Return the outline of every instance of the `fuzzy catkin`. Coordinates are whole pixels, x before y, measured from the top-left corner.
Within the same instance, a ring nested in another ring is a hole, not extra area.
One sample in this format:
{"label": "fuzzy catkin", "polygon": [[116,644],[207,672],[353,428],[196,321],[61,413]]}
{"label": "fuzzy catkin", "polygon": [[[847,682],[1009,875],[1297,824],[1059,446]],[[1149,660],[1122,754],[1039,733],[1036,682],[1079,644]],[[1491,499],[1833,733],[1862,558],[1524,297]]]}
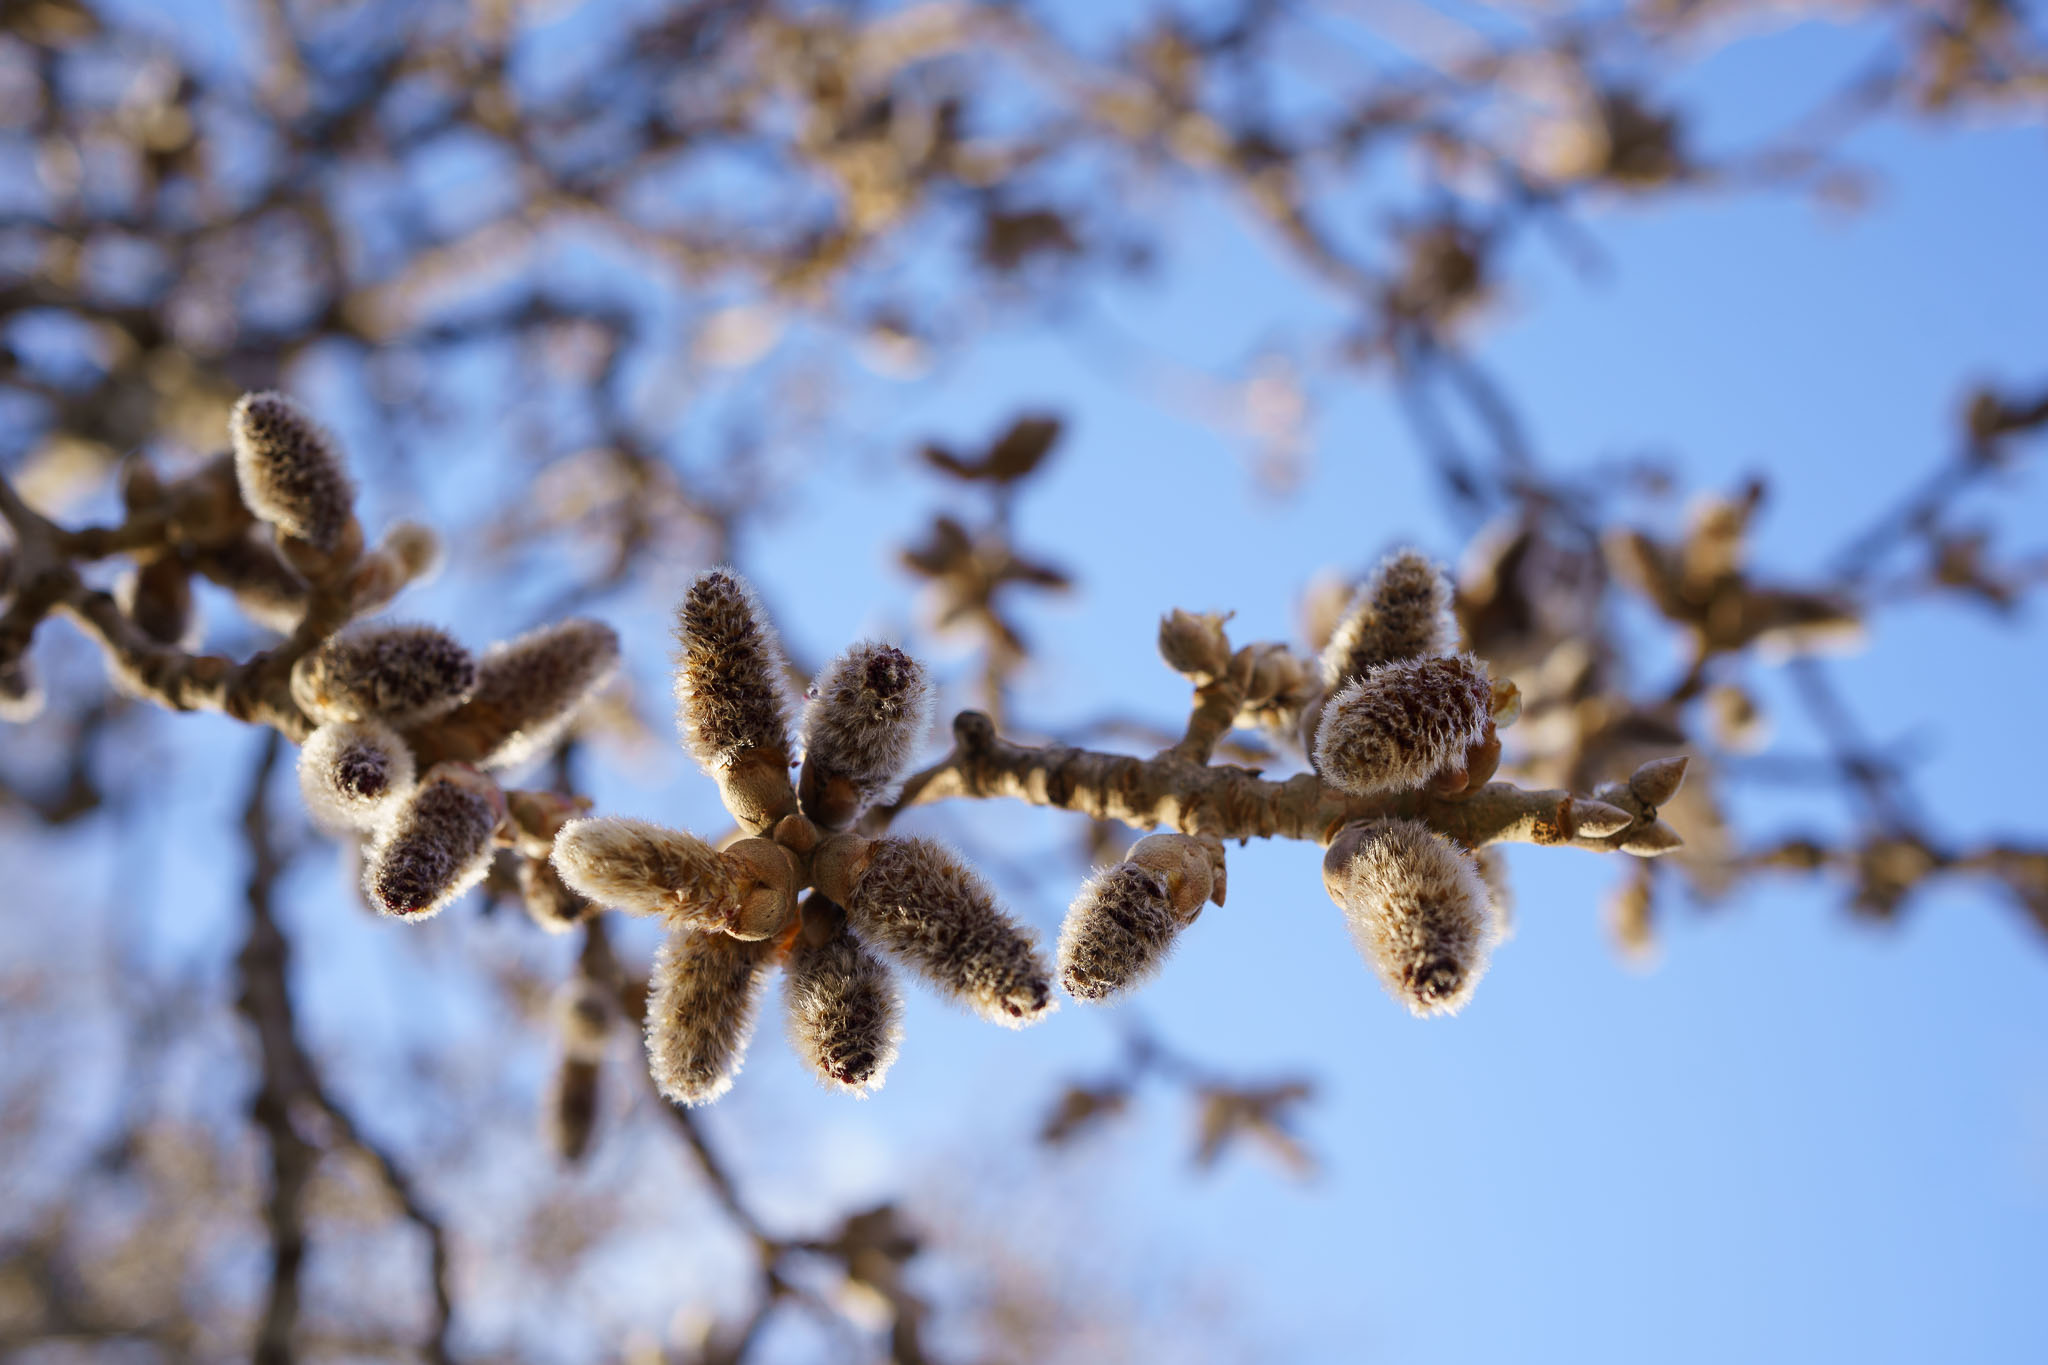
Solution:
{"label": "fuzzy catkin", "polygon": [[755,1022],[762,978],[774,957],[771,943],[741,941],[722,933],[705,933],[684,929],[672,935],[657,953],[652,972],[653,990],[647,1006],[646,1041],[651,1071],[661,1093],[675,1103],[694,1106],[709,1103],[727,1092],[738,1072]]}
{"label": "fuzzy catkin", "polygon": [[353,629],[333,638],[297,662],[291,674],[293,699],[310,715],[322,721],[359,721],[378,719],[404,729],[447,714],[464,701],[477,685],[477,663],[463,646],[439,628],[426,625],[383,625]]}
{"label": "fuzzy catkin", "polygon": [[566,884],[550,860],[544,858],[524,857],[519,860],[518,881],[522,904],[534,923],[549,933],[565,933],[588,918],[591,905],[587,898]]}
{"label": "fuzzy catkin", "polygon": [[1354,594],[1320,655],[1325,689],[1334,692],[1381,664],[1438,655],[1453,649],[1457,632],[1451,613],[1453,590],[1446,573],[1419,551],[1404,548],[1387,556]]}
{"label": "fuzzy catkin", "polygon": [[492,857],[492,838],[502,812],[487,779],[460,769],[431,770],[381,829],[366,854],[363,886],[370,903],[388,915],[416,919],[427,918],[458,898],[488,872]]}
{"label": "fuzzy catkin", "polygon": [[596,903],[636,913],[668,916],[678,924],[718,926],[738,908],[738,889],[731,861],[718,850],[688,834],[630,817],[605,817],[568,821],[555,836],[551,861],[568,886]]}
{"label": "fuzzy catkin", "polygon": [[516,767],[552,746],[590,696],[613,677],[621,658],[617,633],[609,626],[593,620],[577,618],[547,626],[490,647],[478,664],[475,689],[455,723],[481,727],[488,735],[477,762],[491,768]]}
{"label": "fuzzy catkin", "polygon": [[304,578],[281,557],[268,535],[249,530],[198,551],[192,565],[203,576],[229,590],[243,613],[260,625],[280,633],[289,633],[304,616],[310,589]]}
{"label": "fuzzy catkin", "polygon": [[1343,910],[1356,945],[1387,990],[1418,1016],[1454,1013],[1466,1003],[1486,969],[1489,952],[1497,939],[1488,890],[1472,857],[1455,843],[1416,821],[1396,820],[1349,828],[1333,842],[1324,860],[1324,886]]}
{"label": "fuzzy catkin", "polygon": [[803,715],[802,731],[805,754],[800,789],[804,814],[828,828],[843,828],[868,805],[884,796],[910,759],[929,726],[935,696],[922,663],[886,643],[862,642],[842,653],[821,675]]}
{"label": "fuzzy catkin", "polygon": [[314,729],[305,742],[299,756],[298,773],[302,798],[315,820],[325,828],[366,830],[375,827],[413,787],[416,775],[414,756],[401,737],[381,721],[331,722]]}
{"label": "fuzzy catkin", "polygon": [[845,906],[851,925],[861,938],[911,968],[935,986],[956,996],[987,1020],[1015,1028],[1036,1022],[1055,1009],[1047,970],[1031,937],[1000,909],[988,884],[943,846],[924,838],[889,838],[877,843]]}
{"label": "fuzzy catkin", "polygon": [[1103,871],[1085,882],[1063,921],[1058,946],[1058,968],[1061,984],[1075,999],[1098,1002],[1139,982],[1156,970],[1185,922],[1175,911],[1169,898],[1164,874],[1125,861]]}
{"label": "fuzzy catkin", "polygon": [[787,962],[785,1001],[790,1041],[797,1054],[827,1086],[861,1097],[879,1089],[899,1050],[902,1034],[900,992],[888,967],[841,925],[825,943],[813,946],[800,936]]}
{"label": "fuzzy catkin", "polygon": [[1420,787],[1445,770],[1462,765],[1467,748],[1483,739],[1490,717],[1491,687],[1487,666],[1469,654],[1382,664],[1338,693],[1324,709],[1315,744],[1316,771],[1331,785],[1358,796]]}
{"label": "fuzzy catkin", "polygon": [[692,583],[679,607],[677,624],[678,656],[674,683],[681,737],[688,751],[713,778],[745,756],[758,753],[787,757],[789,722],[785,665],[779,640],[751,586],[734,571],[721,567],[704,571]]}
{"label": "fuzzy catkin", "polygon": [[284,533],[325,550],[334,550],[351,522],[354,491],[332,438],[291,400],[276,392],[246,394],[234,407],[228,424],[237,480],[243,500],[252,512]]}

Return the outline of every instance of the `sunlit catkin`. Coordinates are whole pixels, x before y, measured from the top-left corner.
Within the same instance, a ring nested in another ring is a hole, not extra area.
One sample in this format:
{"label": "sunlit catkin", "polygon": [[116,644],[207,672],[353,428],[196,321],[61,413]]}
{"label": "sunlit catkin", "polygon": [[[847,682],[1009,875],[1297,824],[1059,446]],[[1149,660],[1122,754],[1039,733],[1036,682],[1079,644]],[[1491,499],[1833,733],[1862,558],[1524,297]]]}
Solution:
{"label": "sunlit catkin", "polygon": [[852,928],[863,939],[919,973],[933,985],[956,996],[984,1018],[1009,1027],[1022,1027],[1048,1015],[1055,1006],[1048,972],[1031,937],[998,907],[994,894],[982,878],[941,845],[925,838],[890,838],[873,845],[867,865],[853,885],[846,907]]}
{"label": "sunlit catkin", "polygon": [[1355,943],[1386,989],[1417,1015],[1452,1014],[1466,1002],[1486,969],[1488,954],[1497,937],[1489,910],[1489,893],[1471,856],[1456,844],[1416,821],[1398,820],[1348,826],[1327,849],[1323,871],[1326,890],[1345,913]]}
{"label": "sunlit catkin", "polygon": [[525,763],[553,745],[592,694],[610,680],[618,668],[620,653],[617,633],[609,626],[594,620],[576,618],[546,626],[492,646],[479,661],[475,690],[458,713],[449,718],[449,725],[474,737],[475,761],[490,768],[510,768]]}
{"label": "sunlit catkin", "polygon": [[651,1072],[663,1096],[684,1106],[707,1104],[725,1094],[737,1074],[755,1021],[762,977],[773,959],[773,946],[767,941],[744,942],[722,933],[705,933],[685,929],[673,934],[658,952],[652,970],[652,991],[647,1007],[646,1040]]}
{"label": "sunlit catkin", "polygon": [[819,678],[802,717],[804,756],[799,791],[804,813],[822,826],[839,829],[850,823],[864,807],[883,796],[904,768],[929,727],[934,695],[923,664],[886,643],[862,642],[838,656]]}
{"label": "sunlit catkin", "polygon": [[1063,989],[1080,1001],[1099,1001],[1139,983],[1157,969],[1184,923],[1170,902],[1163,873],[1124,861],[1101,872],[1085,882],[1063,921],[1058,946],[1058,972]]}
{"label": "sunlit catkin", "polygon": [[332,722],[314,729],[300,750],[298,771],[301,793],[310,814],[324,828],[368,830],[380,823],[410,791],[415,781],[415,759],[401,737],[389,727],[377,721]]}
{"label": "sunlit catkin", "polygon": [[889,969],[847,930],[842,912],[816,895],[804,906],[805,930],[798,937],[786,965],[785,1000],[790,1041],[797,1054],[828,1087],[863,1097],[881,1086],[897,1054],[902,1036],[900,992]]}
{"label": "sunlit catkin", "polygon": [[490,780],[460,765],[444,765],[431,769],[380,830],[366,853],[363,887],[372,906],[397,917],[424,919],[450,904],[485,875],[492,859],[492,836],[503,813],[503,798]]}
{"label": "sunlit catkin", "polygon": [[733,864],[723,853],[689,834],[630,817],[605,817],[570,821],[555,836],[551,861],[569,887],[596,903],[636,913],[665,916],[680,925],[716,928],[738,909],[739,892]]}
{"label": "sunlit catkin", "polygon": [[678,656],[674,683],[681,736],[687,750],[720,785],[729,808],[737,817],[758,827],[785,811],[795,794],[788,780],[790,710],[780,641],[749,584],[730,568],[715,568],[698,575],[684,595],[677,617]]}
{"label": "sunlit catkin", "polygon": [[354,491],[332,438],[290,399],[273,391],[245,395],[233,408],[229,428],[237,479],[243,500],[256,515],[288,535],[326,551],[335,549],[351,524]]}
{"label": "sunlit catkin", "polygon": [[1453,589],[1445,572],[1417,550],[1401,549],[1385,558],[1352,597],[1323,650],[1321,660],[1325,688],[1334,692],[1384,663],[1436,656],[1455,647],[1456,629],[1451,612]]}
{"label": "sunlit catkin", "polygon": [[1490,715],[1491,686],[1486,665],[1473,655],[1384,663],[1334,696],[1324,710],[1315,744],[1316,769],[1330,785],[1357,795],[1412,789],[1463,763],[1467,749],[1483,740]]}
{"label": "sunlit catkin", "polygon": [[297,662],[291,674],[291,693],[301,708],[320,721],[360,721],[376,719],[403,729],[442,716],[461,704],[477,684],[477,664],[464,647],[441,629],[425,625],[381,625],[353,629],[333,638]]}

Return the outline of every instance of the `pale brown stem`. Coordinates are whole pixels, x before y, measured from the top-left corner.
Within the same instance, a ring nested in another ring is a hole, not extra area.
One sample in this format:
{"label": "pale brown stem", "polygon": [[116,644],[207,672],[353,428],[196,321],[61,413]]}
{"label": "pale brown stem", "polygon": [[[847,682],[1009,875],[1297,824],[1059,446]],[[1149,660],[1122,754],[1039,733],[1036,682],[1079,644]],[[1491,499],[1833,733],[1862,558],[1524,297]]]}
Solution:
{"label": "pale brown stem", "polygon": [[1172,749],[1148,759],[1059,746],[1025,747],[1001,738],[986,715],[965,710],[954,721],[955,748],[945,759],[910,778],[898,808],[950,799],[1012,799],[1116,821],[1141,830],[1163,827],[1237,840],[1276,837],[1327,844],[1347,823],[1383,818],[1415,818],[1471,847],[1500,842],[1565,845],[1600,851],[1617,851],[1628,831],[1597,838],[1577,832],[1573,794],[1557,789],[1527,790],[1505,782],[1492,782],[1478,791],[1447,798],[1420,791],[1361,797],[1337,791],[1309,772],[1274,782],[1238,766],[1196,764]]}

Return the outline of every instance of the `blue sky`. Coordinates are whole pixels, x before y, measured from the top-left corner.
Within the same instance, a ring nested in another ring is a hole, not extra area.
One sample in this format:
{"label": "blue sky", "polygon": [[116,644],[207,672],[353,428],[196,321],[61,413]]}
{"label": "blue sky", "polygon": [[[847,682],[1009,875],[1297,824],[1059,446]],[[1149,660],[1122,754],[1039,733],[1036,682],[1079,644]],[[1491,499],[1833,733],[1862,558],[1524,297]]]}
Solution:
{"label": "blue sky", "polygon": [[[1625,968],[1606,942],[1599,903],[1620,869],[1586,853],[1514,851],[1518,931],[1464,1015],[1415,1021],[1380,994],[1321,889],[1315,849],[1277,844],[1232,851],[1229,906],[1207,912],[1159,980],[1128,1006],[1179,1048],[1230,1074],[1306,1073],[1320,1088],[1302,1129],[1325,1171],[1300,1184],[1246,1153],[1197,1176],[1182,1101],[1157,1087],[1125,1122],[1059,1154],[1027,1140],[1062,1083],[1106,1070],[1118,1052],[1115,1014],[1073,1007],[1021,1036],[994,1030],[912,992],[906,1052],[880,1096],[859,1105],[817,1091],[766,1024],[737,1090],[709,1119],[766,1207],[794,1223],[900,1192],[936,1222],[983,1200],[998,1223],[1058,1208],[1043,1255],[1107,1268],[1139,1318],[1180,1318],[1189,1294],[1213,1295],[1254,1359],[1311,1362],[2042,1361],[2048,1350],[2039,1292],[2048,1253],[2048,948],[2007,904],[1954,888],[1923,896],[1895,927],[1852,922],[1834,890],[1784,883],[1669,917],[1655,967]],[[1986,121],[1929,129],[1880,124],[1850,145],[1878,175],[1878,199],[1853,216],[1770,195],[1610,205],[1588,219],[1608,267],[1589,282],[1530,242],[1476,348],[1520,405],[1544,461],[1564,470],[1646,450],[1673,458],[1690,491],[1724,489],[1757,470],[1773,484],[1756,552],[1793,576],[1806,572],[1947,452],[1963,393],[1977,380],[2037,384],[2048,370],[2048,153],[2038,127]],[[1064,411],[1069,438],[1017,507],[1018,540],[1077,571],[1079,592],[1025,612],[1041,653],[1015,697],[1019,724],[1052,731],[1110,711],[1176,722],[1185,689],[1153,656],[1153,624],[1167,607],[1234,609],[1236,638],[1292,638],[1299,591],[1319,570],[1356,567],[1403,540],[1453,559],[1462,549],[1383,385],[1320,384],[1304,482],[1286,497],[1260,488],[1233,442],[1103,363],[1099,325],[1186,364],[1234,364],[1274,330],[1330,310],[1252,224],[1199,193],[1182,200],[1159,283],[1105,287],[1076,329],[1006,329],[924,382],[859,389],[860,446],[825,457],[746,546],[746,559],[801,654],[816,660],[865,632],[920,634],[921,610],[893,552],[952,499],[897,457],[927,435],[974,439],[1025,407]],[[2048,754],[2029,713],[2044,658],[2038,611],[2010,624],[1970,611],[1900,608],[1836,674],[1871,732],[1925,746],[1917,790],[1945,828],[2044,835],[2033,771]],[[487,1047],[503,1024],[500,1007],[443,971],[471,936],[521,932],[451,914],[416,934],[348,912],[343,869],[316,858],[294,882],[309,1033],[344,1055],[340,1085],[397,1132],[433,1130],[434,1106],[406,1109],[402,1063],[421,1027]],[[124,841],[160,890],[122,920],[165,965],[218,972],[238,891],[217,876],[232,791],[229,724],[191,717],[165,732],[178,811]],[[1867,34],[1815,26],[1715,54],[1680,87],[1715,147],[1865,49]],[[934,809],[913,825],[1044,874],[1007,888],[1019,913],[1050,937],[1079,877],[1071,818],[1009,809]],[[712,831],[721,823],[711,786],[666,749],[587,765],[600,808]],[[604,601],[650,709],[661,713],[669,607],[692,565],[676,562]],[[2048,488],[2038,471],[1999,483],[1971,504],[2038,551]],[[456,573],[419,595],[413,614],[496,625],[506,609],[488,586]],[[1762,793],[1743,821],[1840,821],[1836,795]],[[439,507],[459,498],[453,464],[399,471]],[[680,1260],[684,1289],[720,1293],[715,1243]],[[477,1156],[478,1185],[530,1152],[507,1139]],[[538,1088],[541,1067],[509,1055],[501,1085]],[[960,684],[971,666],[942,644],[932,656]],[[1780,743],[1816,748],[1788,707]],[[565,944],[520,949],[566,965]]]}

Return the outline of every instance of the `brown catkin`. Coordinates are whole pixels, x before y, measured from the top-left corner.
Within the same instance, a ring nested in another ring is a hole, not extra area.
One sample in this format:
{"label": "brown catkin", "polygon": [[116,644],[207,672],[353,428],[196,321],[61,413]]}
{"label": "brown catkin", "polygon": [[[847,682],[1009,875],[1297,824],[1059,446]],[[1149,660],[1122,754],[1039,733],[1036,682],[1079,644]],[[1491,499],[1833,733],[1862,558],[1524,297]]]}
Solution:
{"label": "brown catkin", "polygon": [[685,929],[674,933],[658,952],[652,970],[652,992],[647,1007],[646,1040],[651,1072],[662,1094],[673,1102],[690,1106],[709,1103],[727,1092],[741,1064],[754,1025],[763,975],[774,958],[770,941],[741,941],[722,933],[706,933]]}
{"label": "brown catkin", "polygon": [[862,1097],[879,1088],[897,1055],[902,1034],[900,993],[890,970],[841,924],[825,942],[814,946],[800,935],[787,963],[785,1001],[790,1041],[797,1054],[826,1085]]}
{"label": "brown catkin", "polygon": [[293,697],[310,716],[322,721],[359,721],[378,719],[403,729],[446,715],[465,700],[477,684],[477,664],[462,645],[437,627],[422,625],[381,625],[353,629],[333,638],[297,662],[290,677]]}
{"label": "brown catkin", "polygon": [[714,778],[745,756],[762,753],[787,762],[789,705],[784,660],[779,640],[752,588],[733,570],[721,567],[704,571],[692,582],[679,607],[677,623],[678,655],[675,682],[679,726],[685,747]]}
{"label": "brown catkin", "polygon": [[198,640],[196,607],[190,581],[191,570],[180,555],[165,554],[130,567],[116,582],[114,597],[118,606],[148,638],[162,645],[190,649]]}
{"label": "brown catkin", "polygon": [[1085,882],[1063,921],[1058,947],[1058,968],[1061,985],[1076,999],[1096,1002],[1129,988],[1156,970],[1185,922],[1170,903],[1165,874],[1125,861],[1100,872]]}
{"label": "brown catkin", "polygon": [[843,652],[819,677],[802,718],[804,765],[799,789],[805,814],[827,828],[844,828],[867,806],[886,795],[929,728],[934,696],[924,665],[902,651],[885,644],[864,641]]}
{"label": "brown catkin", "polygon": [[334,550],[351,522],[354,491],[332,438],[290,399],[273,391],[245,395],[233,408],[229,427],[237,480],[244,503],[260,518],[291,536],[325,550]]}
{"label": "brown catkin", "polygon": [[1338,693],[1324,709],[1315,744],[1316,769],[1328,784],[1357,796],[1421,787],[1444,770],[1463,764],[1466,749],[1483,739],[1490,718],[1491,685],[1486,665],[1472,654],[1382,664]]}
{"label": "brown catkin", "polygon": [[492,837],[502,814],[502,802],[489,780],[464,768],[444,766],[430,771],[379,832],[365,855],[364,891],[372,905],[393,916],[424,920],[452,902],[487,874],[492,858]]}
{"label": "brown catkin", "polygon": [[475,690],[451,725],[479,726],[484,739],[477,762],[486,767],[507,768],[527,762],[553,745],[589,697],[614,676],[621,658],[617,633],[605,623],[579,618],[553,624],[491,647],[479,662]]}
{"label": "brown catkin", "polygon": [[853,886],[846,908],[851,926],[860,937],[963,1001],[984,1018],[1009,1027],[1022,1027],[1046,1016],[1055,1008],[1047,969],[1031,937],[1000,909],[988,884],[943,846],[924,838],[888,838],[875,844],[868,865]]}
{"label": "brown catkin", "polygon": [[578,1163],[588,1150],[598,1115],[602,1066],[599,1059],[567,1055],[561,1058],[551,1078],[543,1104],[544,1138],[559,1160],[567,1164]]}
{"label": "brown catkin", "polygon": [[1486,968],[1489,952],[1497,938],[1486,887],[1471,854],[1418,821],[1398,820],[1349,827],[1331,844],[1324,861],[1324,886],[1344,912],[1355,943],[1386,989],[1418,1016],[1455,1013],[1469,998]]}
{"label": "brown catkin", "polygon": [[194,555],[193,566],[201,575],[229,590],[243,613],[258,624],[283,634],[292,630],[304,616],[310,589],[304,578],[284,560],[266,534],[249,530],[202,549]]}
{"label": "brown catkin", "polygon": [[1323,650],[1321,660],[1324,686],[1333,693],[1381,664],[1442,654],[1455,647],[1456,629],[1451,612],[1454,591],[1446,573],[1419,551],[1401,548],[1384,559],[1352,597]]}
{"label": "brown catkin", "polygon": [[519,862],[518,881],[522,904],[535,924],[550,933],[565,933],[588,918],[592,903],[580,893],[568,886],[550,860],[544,858],[522,857]]}
{"label": "brown catkin", "polygon": [[414,755],[395,731],[378,721],[331,722],[315,729],[305,742],[299,755],[298,772],[302,797],[316,822],[331,830],[351,829],[368,830],[379,824],[412,789],[416,777]]}
{"label": "brown catkin", "polygon": [[738,909],[738,888],[732,862],[720,851],[686,833],[627,816],[571,820],[555,836],[551,861],[568,886],[596,903],[636,913],[668,916],[679,925],[718,926]]}

